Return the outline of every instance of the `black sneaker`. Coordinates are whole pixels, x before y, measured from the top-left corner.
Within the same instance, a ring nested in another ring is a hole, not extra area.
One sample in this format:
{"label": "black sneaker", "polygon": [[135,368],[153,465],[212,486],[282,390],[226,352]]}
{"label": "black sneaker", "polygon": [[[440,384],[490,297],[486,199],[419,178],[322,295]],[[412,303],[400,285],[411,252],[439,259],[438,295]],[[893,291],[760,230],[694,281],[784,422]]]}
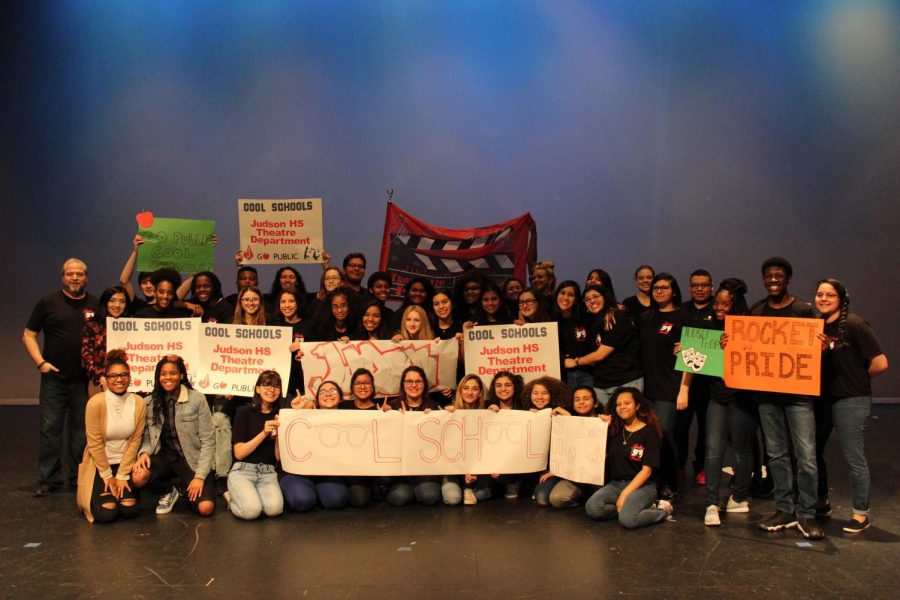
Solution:
{"label": "black sneaker", "polygon": [[796,522],[798,528],[805,538],[815,540],[823,539],[825,535],[823,530],[813,518],[801,517]]}
{"label": "black sneaker", "polygon": [[51,486],[44,484],[39,484],[33,492],[33,497],[38,498],[42,497],[46,497],[51,491]]}
{"label": "black sneaker", "polygon": [[781,511],[776,511],[773,515],[762,521],[758,524],[758,528],[769,531],[779,531],[783,529],[795,527],[797,524],[797,520],[794,515],[788,514]]}
{"label": "black sneaker", "polygon": [[863,521],[859,521],[855,519],[851,519],[842,529],[844,532],[851,533],[859,533],[867,529],[872,525],[867,515]]}
{"label": "black sneaker", "polygon": [[816,517],[826,517],[832,515],[832,508],[828,499],[820,500],[815,504],[815,513]]}

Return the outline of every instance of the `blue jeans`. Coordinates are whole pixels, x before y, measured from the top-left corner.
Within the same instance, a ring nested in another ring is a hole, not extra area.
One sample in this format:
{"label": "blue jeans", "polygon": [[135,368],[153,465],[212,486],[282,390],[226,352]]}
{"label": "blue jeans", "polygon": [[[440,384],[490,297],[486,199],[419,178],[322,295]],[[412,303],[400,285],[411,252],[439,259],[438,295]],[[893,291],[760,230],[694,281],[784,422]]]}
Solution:
{"label": "blue jeans", "polygon": [[274,465],[235,462],[228,475],[227,484],[231,500],[229,504],[229,509],[233,515],[241,519],[252,520],[258,517],[263,513],[270,517],[280,515],[283,511],[284,500],[279,485]]}
{"label": "blue jeans", "polygon": [[577,368],[575,369],[570,369],[565,371],[565,380],[568,385],[574,389],[581,387],[593,387],[593,375],[589,372]]}
{"label": "blue jeans", "polygon": [[480,475],[472,485],[466,485],[462,476],[450,476],[444,477],[441,487],[441,493],[444,503],[448,505],[457,505],[461,503],[463,499],[463,489],[472,488],[478,502],[486,501],[492,497],[492,479],[490,475]]}
{"label": "blue jeans", "polygon": [[734,397],[726,405],[713,400],[708,403],[706,418],[706,441],[704,466],[706,477],[706,505],[719,505],[719,489],[722,471],[722,464],[729,438],[731,439],[734,461],[733,495],[736,501],[742,502],[748,500],[753,461],[752,449],[756,428],[756,421],[753,407],[748,405],[748,401],[740,397]]}
{"label": "blue jeans", "polygon": [[[817,410],[817,453],[819,460],[819,497],[827,497],[827,471],[822,454],[832,429],[836,429],[840,440],[843,455],[848,465],[852,496],[853,513],[859,515],[869,515],[869,498],[870,474],[864,451],[864,440],[866,421],[871,413],[872,397],[860,396],[840,399],[832,401],[828,399],[822,399],[825,410]],[[822,496],[823,482],[826,493]]]}
{"label": "blue jeans", "polygon": [[385,501],[394,506],[404,506],[411,503],[414,499],[422,505],[433,505],[439,503],[442,499],[440,477],[402,477],[400,478],[392,478]]}
{"label": "blue jeans", "polygon": [[537,483],[534,489],[533,495],[536,502],[539,506],[545,507],[550,505],[550,495],[556,485],[561,479],[555,476],[553,476],[542,482]]}
{"label": "blue jeans", "polygon": [[651,508],[657,498],[657,493],[655,485],[649,482],[631,493],[624,502],[621,513],[617,511],[616,503],[621,493],[631,482],[630,480],[617,480],[609,483],[598,490],[586,501],[585,508],[587,515],[594,520],[609,520],[618,517],[620,524],[627,528],[637,528],[664,521],[668,515],[667,511],[657,508]]}
{"label": "blue jeans", "polygon": [[[775,501],[779,511],[800,517],[814,518],[818,480],[816,460],[816,426],[812,399],[806,396],[779,394],[760,394],[759,416],[766,443],[766,450],[769,457],[768,467],[773,479]],[[793,498],[794,480],[791,456],[792,449],[796,460],[798,496],[796,506]]]}
{"label": "blue jeans", "polygon": [[38,483],[55,486],[62,485],[61,462],[63,430],[65,424],[68,443],[68,483],[74,487],[77,481],[77,470],[83,456],[86,440],[84,415],[87,401],[87,381],[83,379],[66,379],[53,372],[42,374],[39,394],[40,412],[40,435],[38,457]]}
{"label": "blue jeans", "polygon": [[637,389],[642,392],[644,391],[643,381],[643,377],[640,377],[624,384],[605,388],[601,388],[594,386],[594,391],[597,396],[600,407],[605,408],[613,392],[620,387],[632,387]]}
{"label": "blue jeans", "polygon": [[280,484],[286,503],[291,510],[302,512],[312,509],[319,500],[325,509],[339,509],[345,507],[349,501],[349,491],[345,482],[340,477],[326,477],[313,479],[299,475],[287,474],[282,477]]}

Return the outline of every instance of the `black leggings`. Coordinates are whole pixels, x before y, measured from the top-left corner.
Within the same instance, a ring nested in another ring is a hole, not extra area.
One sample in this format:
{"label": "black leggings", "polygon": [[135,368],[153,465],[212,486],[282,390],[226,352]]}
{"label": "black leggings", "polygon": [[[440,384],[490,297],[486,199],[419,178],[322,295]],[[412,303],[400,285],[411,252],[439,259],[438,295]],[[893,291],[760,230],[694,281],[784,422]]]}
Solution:
{"label": "black leggings", "polygon": [[[104,481],[97,471],[94,479],[90,505],[90,509],[96,523],[110,523],[120,518],[133,518],[139,515],[139,509],[136,490],[132,487],[132,490],[124,489],[121,498],[117,499],[109,492],[104,490]],[[110,465],[113,473],[118,472],[118,465]]]}

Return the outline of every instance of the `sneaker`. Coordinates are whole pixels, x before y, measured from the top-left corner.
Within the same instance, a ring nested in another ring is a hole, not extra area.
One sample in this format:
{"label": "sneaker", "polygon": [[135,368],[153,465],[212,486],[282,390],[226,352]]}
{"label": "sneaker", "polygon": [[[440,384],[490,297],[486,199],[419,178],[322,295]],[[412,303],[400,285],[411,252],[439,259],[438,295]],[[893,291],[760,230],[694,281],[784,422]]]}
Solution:
{"label": "sneaker", "polygon": [[226,490],[227,491],[224,491],[222,495],[226,502],[226,507],[230,512],[230,506],[232,498],[230,492]]}
{"label": "sneaker", "polygon": [[167,514],[171,512],[180,495],[177,489],[173,487],[172,491],[162,496],[159,500],[156,509],[156,514],[160,515]]}
{"label": "sneaker", "polygon": [[667,511],[667,519],[671,518],[674,511],[674,508],[671,502],[665,499],[660,499],[657,504],[657,508]]}
{"label": "sneaker", "polygon": [[859,521],[855,519],[851,519],[846,525],[842,527],[842,531],[849,533],[859,533],[867,529],[872,525],[867,515],[863,521]]}
{"label": "sneaker", "polygon": [[700,472],[695,475],[695,484],[701,486],[706,485],[706,477],[705,470],[701,470]]}
{"label": "sneaker", "polygon": [[505,489],[504,498],[507,499],[517,499],[519,495],[520,486],[519,482],[515,482],[506,485]]}
{"label": "sneaker", "polygon": [[797,527],[806,539],[819,540],[825,537],[824,531],[822,529],[813,518],[805,517],[800,517],[797,521]]}
{"label": "sneaker", "polygon": [[817,501],[815,505],[815,517],[826,517],[832,515],[832,508],[828,498],[821,500]]}
{"label": "sneaker", "polygon": [[794,515],[785,513],[779,510],[769,517],[760,522],[757,526],[761,529],[769,531],[778,531],[782,529],[791,528],[797,526],[797,520]]}
{"label": "sneaker", "polygon": [[51,491],[51,487],[46,484],[39,484],[33,492],[33,497],[37,498],[46,497]]}
{"label": "sneaker", "polygon": [[734,471],[733,467],[729,466],[726,466],[722,468],[722,472],[728,475],[733,477],[734,475]]}
{"label": "sneaker", "polygon": [[741,513],[749,513],[749,500],[741,501],[736,501],[733,496],[730,496],[727,502],[726,508],[726,512]]}
{"label": "sneaker", "polygon": [[463,491],[463,505],[477,505],[477,499],[474,492],[471,488],[465,488]]}
{"label": "sneaker", "polygon": [[719,514],[719,508],[714,505],[707,506],[705,515],[704,522],[706,526],[717,526],[721,525],[721,522]]}

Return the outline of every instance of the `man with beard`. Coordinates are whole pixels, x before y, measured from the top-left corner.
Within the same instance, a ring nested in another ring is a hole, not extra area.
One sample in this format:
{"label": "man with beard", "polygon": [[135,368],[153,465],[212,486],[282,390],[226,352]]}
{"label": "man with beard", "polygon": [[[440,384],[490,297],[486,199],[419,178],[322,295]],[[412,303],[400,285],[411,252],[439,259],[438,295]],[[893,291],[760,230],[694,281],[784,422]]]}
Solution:
{"label": "man with beard", "polygon": [[[62,289],[43,297],[35,306],[24,330],[23,341],[26,350],[41,374],[41,383],[39,395],[41,423],[38,462],[38,484],[33,496],[44,497],[51,491],[62,486],[61,460],[63,428],[66,424],[69,453],[68,462],[68,483],[71,490],[76,488],[77,468],[85,448],[85,430],[84,417],[87,398],[87,377],[81,363],[81,342],[84,325],[92,316],[97,307],[97,299],[85,292],[88,277],[85,262],[71,257],[62,266]],[[38,334],[43,331],[44,345],[42,350],[38,341]]]}

